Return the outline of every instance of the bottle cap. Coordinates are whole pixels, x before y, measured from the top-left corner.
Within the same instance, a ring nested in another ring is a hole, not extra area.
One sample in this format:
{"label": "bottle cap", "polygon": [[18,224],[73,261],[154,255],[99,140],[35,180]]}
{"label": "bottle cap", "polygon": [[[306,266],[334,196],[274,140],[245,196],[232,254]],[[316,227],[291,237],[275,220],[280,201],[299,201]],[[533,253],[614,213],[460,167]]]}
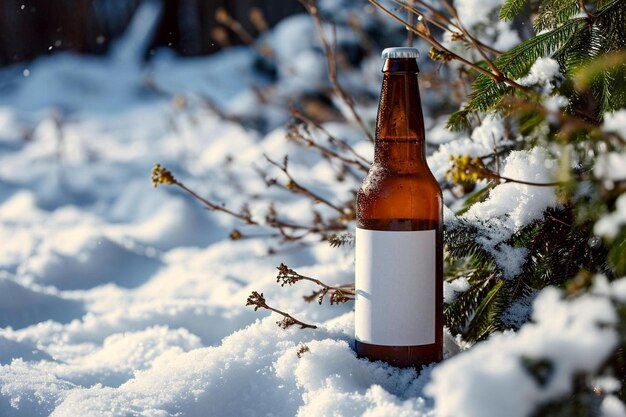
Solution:
{"label": "bottle cap", "polygon": [[419,58],[420,54],[417,48],[409,47],[393,47],[389,48],[383,49],[382,56],[383,59],[392,58]]}

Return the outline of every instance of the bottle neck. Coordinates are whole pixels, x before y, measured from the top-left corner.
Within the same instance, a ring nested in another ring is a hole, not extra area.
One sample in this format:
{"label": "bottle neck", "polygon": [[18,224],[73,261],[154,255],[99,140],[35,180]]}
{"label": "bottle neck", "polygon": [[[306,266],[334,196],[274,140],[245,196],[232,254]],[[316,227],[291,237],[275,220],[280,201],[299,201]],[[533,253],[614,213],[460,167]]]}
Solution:
{"label": "bottle neck", "polygon": [[375,162],[384,166],[397,167],[402,170],[416,164],[421,165],[425,160],[425,134],[418,82],[418,68],[415,58],[390,58],[385,61],[383,68],[383,80],[379,104],[376,127]]}

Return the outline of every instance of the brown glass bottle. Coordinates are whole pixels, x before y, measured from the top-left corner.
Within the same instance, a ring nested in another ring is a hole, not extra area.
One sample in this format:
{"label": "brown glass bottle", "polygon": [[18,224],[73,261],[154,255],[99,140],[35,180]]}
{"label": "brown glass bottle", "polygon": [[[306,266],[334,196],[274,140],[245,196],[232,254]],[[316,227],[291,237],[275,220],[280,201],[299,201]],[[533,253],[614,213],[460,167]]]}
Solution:
{"label": "brown glass bottle", "polygon": [[356,314],[356,351],[359,356],[375,360],[381,360],[398,367],[415,367],[441,360],[443,352],[443,273],[442,200],[440,187],[427,166],[425,155],[425,133],[418,84],[417,50],[410,48],[391,48],[384,51],[383,81],[377,119],[374,162],[357,195]]}

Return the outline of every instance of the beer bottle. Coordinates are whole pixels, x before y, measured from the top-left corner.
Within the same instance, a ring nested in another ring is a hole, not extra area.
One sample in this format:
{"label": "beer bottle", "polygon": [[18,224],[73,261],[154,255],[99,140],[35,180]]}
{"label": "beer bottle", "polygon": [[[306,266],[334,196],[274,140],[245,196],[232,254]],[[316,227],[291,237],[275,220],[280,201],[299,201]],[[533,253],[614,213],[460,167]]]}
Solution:
{"label": "beer bottle", "polygon": [[416,367],[443,359],[443,280],[442,199],[440,187],[427,166],[425,152],[425,133],[418,84],[418,51],[414,48],[386,48],[382,55],[384,59],[383,78],[376,125],[374,161],[357,195],[355,339],[356,352],[361,357],[384,361],[397,367]]}

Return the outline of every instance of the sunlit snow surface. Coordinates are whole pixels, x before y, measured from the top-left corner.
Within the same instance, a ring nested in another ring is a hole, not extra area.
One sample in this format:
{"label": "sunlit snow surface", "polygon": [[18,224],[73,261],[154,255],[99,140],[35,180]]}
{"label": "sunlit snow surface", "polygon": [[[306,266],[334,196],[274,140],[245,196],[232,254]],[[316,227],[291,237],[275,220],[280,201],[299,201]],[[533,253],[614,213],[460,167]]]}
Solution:
{"label": "sunlit snow surface", "polygon": [[[208,58],[181,60],[161,52],[147,68],[131,58],[141,43],[130,35],[106,57],[79,57],[68,53],[40,59],[24,67],[9,68],[2,73],[0,108],[0,389],[0,416],[98,416],[102,415],[275,416],[374,413],[432,415],[432,401],[419,396],[430,371],[401,370],[355,358],[352,348],[352,305],[325,307],[304,304],[301,297],[314,289],[309,284],[284,289],[275,283],[276,266],[283,262],[301,272],[337,284],[353,280],[352,249],[333,249],[323,242],[302,248],[265,239],[231,242],[227,236],[234,227],[255,234],[231,218],[208,212],[197,202],[172,188],[153,189],[149,170],[157,160],[197,191],[236,210],[247,200],[240,189],[265,196],[262,202],[252,201],[250,209],[255,218],[262,219],[273,200],[280,212],[296,221],[310,220],[310,203],[267,188],[253,168],[266,166],[264,155],[279,160],[289,152],[293,171],[311,173],[300,180],[328,197],[350,198],[352,182],[328,192],[336,174],[320,156],[287,142],[282,127],[263,135],[223,120],[201,105],[200,94],[233,113],[250,110],[251,83],[263,84],[264,79],[253,71],[254,50],[237,47]],[[320,325],[320,330],[279,329],[278,318],[245,306],[246,297],[253,289],[264,293],[270,303]],[[309,17],[298,16],[278,27],[273,38],[291,36],[296,29],[313,40]],[[353,128],[329,123],[327,129],[354,143],[362,140]],[[288,92],[303,81],[290,72],[283,87]],[[315,88],[313,77],[326,77],[305,65],[309,88]],[[172,95],[186,93],[188,101],[181,106]],[[302,343],[311,349],[299,358],[296,354]],[[142,20],[148,21],[155,16],[144,7]],[[286,120],[286,112],[273,122],[277,127]],[[162,93],[145,83],[155,82]],[[141,25],[136,22],[132,30],[141,32]]]}
{"label": "sunlit snow surface", "polygon": [[[310,217],[310,203],[266,187],[254,167],[266,167],[264,154],[279,161],[286,153],[299,180],[323,196],[340,201],[350,197],[356,182],[336,183],[334,170],[320,156],[285,140],[285,113],[255,105],[250,85],[267,81],[253,70],[255,55],[250,48],[235,48],[211,57],[181,60],[161,52],[146,69],[133,59],[156,11],[144,8],[129,35],[105,58],[60,54],[0,72],[0,348],[0,416],[329,416],[467,416],[500,417],[512,409],[524,417],[533,404],[566,393],[569,374],[588,369],[602,359],[616,335],[609,329],[596,328],[596,322],[610,323],[614,318],[608,299],[610,289],[569,306],[553,289],[537,298],[536,323],[515,334],[501,335],[438,366],[425,367],[420,373],[356,358],[353,349],[353,306],[321,306],[300,301],[314,287],[303,282],[286,289],[276,284],[276,266],[283,262],[303,273],[333,284],[353,281],[353,247],[334,249],[321,242],[300,248],[264,238],[231,242],[227,236],[234,227],[253,235],[256,231],[233,219],[207,210],[175,188],[153,188],[149,176],[152,164],[157,161],[172,170],[178,178],[203,195],[236,209],[248,200],[241,188],[264,197],[250,202],[251,215],[262,220],[273,200],[279,211],[296,222]],[[493,248],[518,228],[541,217],[542,210],[555,204],[551,189],[538,194],[522,185],[496,187],[490,198],[466,214],[477,222],[502,214],[501,235],[484,237]],[[315,56],[312,27],[305,16],[297,16],[280,24],[267,40],[276,47],[293,44],[298,37],[307,45],[293,69],[280,75],[282,94],[316,86],[325,76],[319,50]],[[448,170],[450,154],[482,155],[503,138],[499,121],[488,117],[483,127],[464,139],[442,129],[445,120],[427,121],[431,143],[445,144],[428,160],[438,179]],[[530,180],[549,181],[549,158],[538,151],[513,154],[505,163],[504,173]],[[279,318],[243,305],[252,290],[263,292],[270,303],[320,327],[316,330],[280,329],[275,323]],[[522,355],[537,355],[556,360],[558,373],[549,390],[542,391],[515,361]],[[263,135],[222,119],[202,105],[201,94],[234,115],[257,112],[271,123],[269,133]],[[370,158],[372,149],[357,129],[331,122],[324,127]],[[448,301],[468,288],[466,282],[458,281],[447,286]],[[377,90],[378,62],[365,62],[375,70],[363,75]],[[446,336],[447,355],[452,356],[465,348]],[[603,408],[617,416],[623,409],[611,396]],[[588,311],[576,327],[569,321]],[[171,94],[187,93],[185,103]],[[296,355],[304,344],[310,350]],[[289,48],[278,51],[290,58]],[[536,169],[523,169],[531,161]]]}

